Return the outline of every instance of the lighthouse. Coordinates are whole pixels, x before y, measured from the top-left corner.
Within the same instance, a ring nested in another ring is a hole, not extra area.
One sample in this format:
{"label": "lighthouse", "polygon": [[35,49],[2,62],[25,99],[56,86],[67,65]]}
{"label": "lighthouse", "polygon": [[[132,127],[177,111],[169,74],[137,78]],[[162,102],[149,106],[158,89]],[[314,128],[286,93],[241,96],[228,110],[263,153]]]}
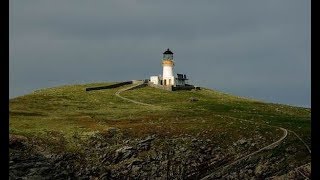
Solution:
{"label": "lighthouse", "polygon": [[173,60],[173,52],[168,49],[163,53],[162,65],[163,67],[163,72],[162,79],[163,85],[166,86],[174,85],[174,80],[175,78],[173,74],[174,61]]}
{"label": "lighthouse", "polygon": [[189,90],[194,88],[194,86],[186,83],[188,79],[185,74],[175,74],[178,76],[175,76],[173,71],[175,64],[173,58],[173,54],[174,54],[169,48],[163,53],[162,62],[162,68],[163,66],[162,77],[161,75],[157,76],[150,76],[149,82],[148,84],[153,87],[159,88],[171,91],[176,90]]}

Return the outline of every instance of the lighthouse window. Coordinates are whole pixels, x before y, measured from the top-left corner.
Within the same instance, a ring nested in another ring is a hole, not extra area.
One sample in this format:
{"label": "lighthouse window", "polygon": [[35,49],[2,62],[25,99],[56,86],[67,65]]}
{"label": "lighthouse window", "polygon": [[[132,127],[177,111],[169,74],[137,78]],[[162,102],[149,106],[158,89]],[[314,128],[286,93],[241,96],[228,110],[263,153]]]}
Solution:
{"label": "lighthouse window", "polygon": [[171,54],[164,54],[163,58],[166,59],[168,59],[172,60],[173,59],[173,55]]}

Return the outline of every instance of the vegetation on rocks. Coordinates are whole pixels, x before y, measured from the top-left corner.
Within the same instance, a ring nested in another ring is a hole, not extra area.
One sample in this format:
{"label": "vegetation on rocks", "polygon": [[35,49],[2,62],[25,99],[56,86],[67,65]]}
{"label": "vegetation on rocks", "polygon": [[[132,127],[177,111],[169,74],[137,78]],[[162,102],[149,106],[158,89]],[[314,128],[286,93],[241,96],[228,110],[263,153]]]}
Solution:
{"label": "vegetation on rocks", "polygon": [[[308,150],[311,144],[310,127],[311,109],[263,102],[234,96],[205,88],[199,90],[171,92],[150,87],[146,87],[122,92],[120,96],[154,106],[136,104],[120,98],[114,94],[119,90],[132,85],[127,85],[113,89],[109,89],[86,92],[84,88],[109,85],[113,83],[92,83],[94,84],[70,85],[39,90],[27,95],[18,97],[10,100],[10,179],[25,178],[63,179],[76,177],[86,179],[120,179],[126,177],[133,179],[198,179],[205,178],[210,179],[219,178],[232,179],[267,178],[271,179],[284,178],[302,178],[310,176],[310,161],[311,154]],[[279,140],[284,134],[280,127],[288,130],[288,136],[276,146],[260,152],[233,164],[237,160]]]}

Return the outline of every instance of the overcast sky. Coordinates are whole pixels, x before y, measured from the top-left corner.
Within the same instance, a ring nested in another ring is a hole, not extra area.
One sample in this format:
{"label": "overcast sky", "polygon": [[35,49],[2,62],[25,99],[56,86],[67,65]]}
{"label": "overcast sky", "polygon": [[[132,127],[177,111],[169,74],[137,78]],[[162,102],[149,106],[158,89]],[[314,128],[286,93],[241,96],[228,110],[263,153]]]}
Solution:
{"label": "overcast sky", "polygon": [[9,54],[10,62],[10,98],[26,94],[37,89],[61,85],[103,81],[122,81],[134,79],[145,79],[152,75],[162,74],[161,60],[163,52],[169,47],[173,52],[176,64],[174,73],[186,73],[191,83],[240,96],[255,98],[263,101],[310,107],[311,95],[310,26],[310,0],[269,0],[265,1],[249,0],[144,0],[67,0],[10,0],[10,50]]}

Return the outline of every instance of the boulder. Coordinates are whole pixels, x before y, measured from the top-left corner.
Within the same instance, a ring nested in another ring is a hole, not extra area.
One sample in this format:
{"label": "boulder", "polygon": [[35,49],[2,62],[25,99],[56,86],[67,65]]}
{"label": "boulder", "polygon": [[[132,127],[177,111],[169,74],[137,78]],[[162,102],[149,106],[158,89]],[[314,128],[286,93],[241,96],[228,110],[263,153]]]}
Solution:
{"label": "boulder", "polygon": [[241,145],[242,145],[248,142],[244,139],[241,139],[237,142]]}
{"label": "boulder", "polygon": [[151,146],[151,142],[156,138],[153,136],[148,136],[146,139],[142,140],[137,143],[137,149],[140,150],[149,150]]}
{"label": "boulder", "polygon": [[117,163],[123,160],[131,158],[134,154],[136,150],[133,147],[129,146],[125,146],[116,150],[115,158],[114,159],[115,163]]}
{"label": "boulder", "polygon": [[9,148],[16,149],[18,149],[25,148],[27,144],[28,139],[26,137],[18,135],[9,134]]}
{"label": "boulder", "polygon": [[199,99],[195,97],[190,97],[189,100],[190,102],[194,102],[199,101]]}

